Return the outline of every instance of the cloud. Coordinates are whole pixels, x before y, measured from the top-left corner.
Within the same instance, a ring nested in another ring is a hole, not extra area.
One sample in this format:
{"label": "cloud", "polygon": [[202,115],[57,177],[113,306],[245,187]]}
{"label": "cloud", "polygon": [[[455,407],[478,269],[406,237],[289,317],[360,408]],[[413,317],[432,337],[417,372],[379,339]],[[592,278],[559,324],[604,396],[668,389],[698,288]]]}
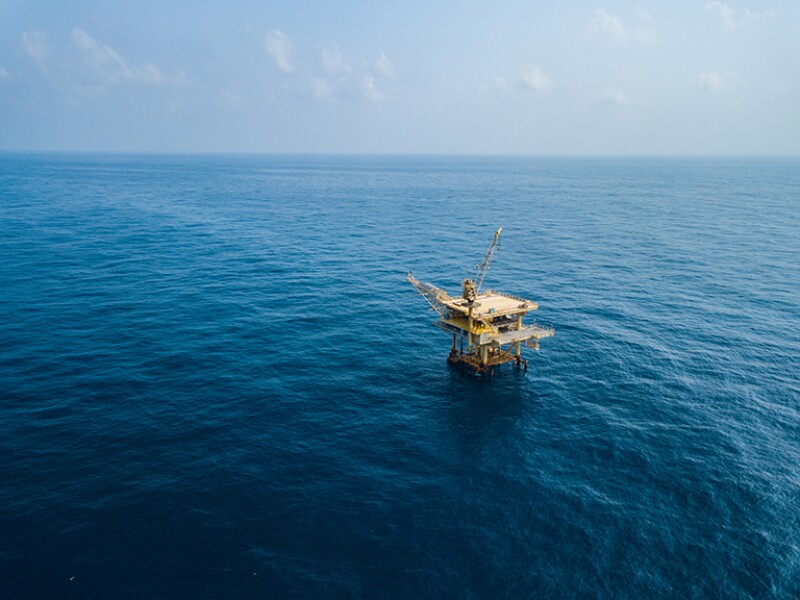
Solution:
{"label": "cloud", "polygon": [[0,79],[10,78],[11,76],[10,72],[6,69],[4,67],[0,66]]}
{"label": "cloud", "polygon": [[175,97],[168,97],[163,100],[163,104],[167,111],[171,114],[176,114],[180,112],[186,105],[185,101],[179,98]]}
{"label": "cloud", "polygon": [[380,101],[385,97],[378,89],[375,78],[393,76],[394,66],[382,50],[377,60],[372,64],[365,62],[357,66],[348,61],[336,42],[332,42],[325,46],[319,48],[319,64],[312,66],[300,64],[295,65],[290,59],[292,48],[289,38],[278,29],[271,29],[268,34],[264,44],[265,50],[283,73],[290,73],[297,71],[305,75],[306,92],[319,99],[332,100],[347,100],[362,99],[372,101]]}
{"label": "cloud", "polygon": [[32,30],[21,33],[21,42],[23,49],[37,64],[44,71],[46,67],[46,61],[48,52],[46,42],[46,37],[43,32],[36,30]]}
{"label": "cloud", "polygon": [[532,90],[547,91],[552,88],[552,82],[543,72],[539,66],[534,66],[523,69],[520,80],[522,86]]}
{"label": "cloud", "polygon": [[618,89],[610,87],[604,90],[600,98],[600,103],[606,105],[615,105],[626,104],[628,100],[625,94]]}
{"label": "cloud", "polygon": [[701,90],[709,92],[726,92],[737,87],[744,85],[744,81],[738,74],[731,72],[722,73],[714,72],[705,72],[696,76],[696,81]]}
{"label": "cloud", "polygon": [[250,107],[252,103],[249,98],[246,97],[238,92],[227,87],[222,87],[219,92],[219,100],[221,105],[228,108],[241,109]]}
{"label": "cloud", "polygon": [[312,85],[314,96],[318,98],[329,98],[333,94],[333,90],[331,86],[327,80],[323,78],[319,77],[312,78]]}
{"label": "cloud", "polygon": [[151,63],[146,63],[137,67],[132,67],[111,47],[98,42],[82,29],[74,28],[71,36],[73,43],[83,51],[89,64],[103,83],[107,85],[183,85],[186,81],[185,75],[179,71],[173,75],[165,75],[158,67]]}
{"label": "cloud", "polygon": [[743,28],[760,20],[774,17],[776,13],[774,11],[754,12],[746,8],[741,12],[741,17],[737,17],[736,12],[728,5],[718,0],[713,0],[705,4],[706,12],[716,18],[725,30],[731,33],[735,33]]}
{"label": "cloud", "polygon": [[639,10],[636,14],[638,22],[634,24],[625,24],[620,17],[609,13],[603,9],[598,9],[587,27],[591,38],[601,40],[613,45],[626,45],[633,42],[651,43],[655,41],[656,33],[652,18],[648,12]]}
{"label": "cloud", "polygon": [[736,26],[733,14],[733,9],[729,6],[717,0],[706,3],[705,8],[706,12],[713,15],[719,19],[724,29],[731,31],[735,30]]}
{"label": "cloud", "polygon": [[383,51],[374,67],[366,62],[356,69],[345,58],[336,43],[332,43],[321,49],[320,56],[322,67],[325,72],[324,76],[315,76],[310,79],[314,97],[325,99],[346,99],[361,98],[371,101],[379,101],[384,98],[383,94],[377,89],[375,75],[390,76],[394,68]]}
{"label": "cloud", "polygon": [[547,92],[553,88],[553,84],[551,80],[538,65],[520,69],[518,76],[510,78],[502,75],[496,75],[490,84],[480,84],[477,89],[479,93],[484,95],[491,94],[510,95],[532,91]]}
{"label": "cloud", "polygon": [[384,51],[381,51],[380,55],[374,66],[376,72],[383,76],[393,76],[395,72],[395,68],[391,61],[388,58]]}
{"label": "cloud", "polygon": [[736,83],[739,79],[734,76],[726,76],[719,73],[710,72],[708,73],[701,73],[696,77],[697,85],[705,92],[722,92],[728,89],[732,83]]}
{"label": "cloud", "polygon": [[383,95],[376,89],[374,77],[369,74],[363,74],[360,79],[360,88],[363,95],[367,100],[378,101],[383,99]]}
{"label": "cloud", "polygon": [[502,92],[511,92],[512,87],[508,79],[502,76],[495,76],[493,81],[494,87],[498,90]]}
{"label": "cloud", "polygon": [[330,45],[322,49],[321,53],[322,63],[325,70],[331,74],[343,74],[348,75],[353,72],[353,68],[345,61],[343,56],[336,43],[331,43]]}
{"label": "cloud", "polygon": [[623,24],[619,17],[610,14],[602,9],[598,9],[593,19],[590,23],[590,30],[595,33],[612,40],[621,42],[626,41],[628,34],[627,29]]}
{"label": "cloud", "polygon": [[288,36],[278,29],[271,29],[267,35],[264,44],[265,49],[268,55],[273,59],[277,66],[282,72],[289,73],[293,71],[293,66],[289,59],[292,48]]}

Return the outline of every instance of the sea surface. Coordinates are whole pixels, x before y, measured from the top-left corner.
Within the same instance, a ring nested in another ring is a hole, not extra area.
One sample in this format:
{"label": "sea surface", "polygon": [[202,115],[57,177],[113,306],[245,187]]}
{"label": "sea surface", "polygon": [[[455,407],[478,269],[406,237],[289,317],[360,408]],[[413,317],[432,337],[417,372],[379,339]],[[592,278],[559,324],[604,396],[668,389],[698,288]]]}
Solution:
{"label": "sea surface", "polygon": [[[81,598],[800,598],[800,159],[31,155],[0,155],[0,599]],[[556,329],[529,358],[528,373],[506,364],[493,378],[475,377],[446,365],[451,338],[431,325],[436,316],[405,279],[406,270],[457,295],[500,225],[504,233],[484,285],[536,300],[536,322]]]}

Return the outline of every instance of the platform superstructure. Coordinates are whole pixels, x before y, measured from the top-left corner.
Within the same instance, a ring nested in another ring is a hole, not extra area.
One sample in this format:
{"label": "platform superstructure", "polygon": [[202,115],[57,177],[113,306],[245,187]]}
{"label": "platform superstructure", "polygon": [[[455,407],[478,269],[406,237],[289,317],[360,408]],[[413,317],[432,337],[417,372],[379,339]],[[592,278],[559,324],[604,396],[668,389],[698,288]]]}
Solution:
{"label": "platform superstructure", "polygon": [[554,328],[522,323],[526,313],[538,309],[537,303],[517,296],[492,290],[481,291],[481,287],[496,250],[502,227],[496,233],[482,261],[477,267],[475,279],[463,279],[461,297],[451,296],[441,288],[418,280],[411,272],[407,273],[407,279],[428,302],[441,318],[435,324],[441,329],[452,334],[452,347],[447,361],[465,366],[478,374],[492,374],[496,366],[511,361],[527,370],[528,362],[522,358],[522,346],[538,350],[540,339],[554,335]]}

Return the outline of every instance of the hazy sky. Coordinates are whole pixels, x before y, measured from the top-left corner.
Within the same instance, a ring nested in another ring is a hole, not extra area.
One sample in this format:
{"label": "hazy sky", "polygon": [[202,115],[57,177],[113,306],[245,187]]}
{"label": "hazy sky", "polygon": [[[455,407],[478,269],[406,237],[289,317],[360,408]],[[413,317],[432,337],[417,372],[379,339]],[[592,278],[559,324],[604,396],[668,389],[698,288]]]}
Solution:
{"label": "hazy sky", "polygon": [[0,149],[228,152],[561,154],[800,154],[800,1],[727,0],[463,2],[243,1],[239,2],[75,0],[70,1],[0,0]]}

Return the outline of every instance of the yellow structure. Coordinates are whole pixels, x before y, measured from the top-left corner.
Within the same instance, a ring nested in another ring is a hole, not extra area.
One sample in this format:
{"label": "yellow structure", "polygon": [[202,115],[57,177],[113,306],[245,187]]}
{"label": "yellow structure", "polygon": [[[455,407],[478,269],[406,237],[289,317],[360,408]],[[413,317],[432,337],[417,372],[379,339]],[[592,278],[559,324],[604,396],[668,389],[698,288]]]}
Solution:
{"label": "yellow structure", "polygon": [[495,366],[512,361],[527,370],[527,361],[521,357],[521,345],[538,350],[540,338],[554,336],[554,329],[533,324],[523,324],[523,317],[529,312],[538,308],[537,303],[512,295],[490,290],[482,293],[481,287],[496,249],[502,227],[495,234],[482,262],[478,265],[475,280],[465,279],[462,283],[462,297],[453,297],[440,288],[418,280],[409,272],[406,278],[428,302],[441,318],[435,325],[452,335],[452,347],[448,358],[449,362],[466,366],[477,373],[492,375]]}

